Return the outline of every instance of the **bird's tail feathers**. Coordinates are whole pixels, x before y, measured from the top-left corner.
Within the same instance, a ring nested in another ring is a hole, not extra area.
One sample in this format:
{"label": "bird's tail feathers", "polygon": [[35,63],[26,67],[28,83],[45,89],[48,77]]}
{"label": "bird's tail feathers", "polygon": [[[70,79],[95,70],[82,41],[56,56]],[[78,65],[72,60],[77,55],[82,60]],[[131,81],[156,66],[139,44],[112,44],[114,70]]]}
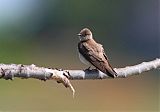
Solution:
{"label": "bird's tail feathers", "polygon": [[117,77],[117,74],[113,69],[109,71],[106,69],[106,74],[109,76],[113,78]]}

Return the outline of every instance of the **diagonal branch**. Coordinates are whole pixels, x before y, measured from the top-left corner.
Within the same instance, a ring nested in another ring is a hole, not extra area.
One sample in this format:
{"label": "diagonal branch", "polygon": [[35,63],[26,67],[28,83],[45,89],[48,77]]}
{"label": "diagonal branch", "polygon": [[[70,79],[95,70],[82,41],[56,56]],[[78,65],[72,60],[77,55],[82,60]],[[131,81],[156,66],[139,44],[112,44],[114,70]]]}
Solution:
{"label": "diagonal branch", "polygon": [[[105,79],[110,78],[108,75],[103,73],[99,71],[94,69],[92,70],[62,70],[47,68],[42,67],[38,67],[33,64],[31,65],[13,64],[0,64],[0,78],[6,79],[6,80],[10,79],[13,80],[15,76],[16,77],[19,77],[23,79],[32,78],[38,79],[46,81],[47,80],[55,80],[59,83],[64,83],[62,84],[66,87],[69,87],[73,93],[74,96],[75,91],[69,80],[69,79],[73,80],[94,79]],[[124,78],[128,76],[138,74],[154,69],[160,68],[160,59],[158,58],[154,60],[149,62],[144,62],[140,64],[132,66],[128,66],[124,68],[117,68],[113,69],[117,72],[118,76],[115,78]]]}

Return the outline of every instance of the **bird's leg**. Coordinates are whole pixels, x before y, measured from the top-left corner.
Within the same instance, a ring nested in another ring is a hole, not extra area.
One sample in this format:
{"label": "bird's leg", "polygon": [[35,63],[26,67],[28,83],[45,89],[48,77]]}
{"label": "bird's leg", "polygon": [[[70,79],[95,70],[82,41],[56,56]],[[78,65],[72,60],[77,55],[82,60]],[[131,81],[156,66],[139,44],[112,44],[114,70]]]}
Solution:
{"label": "bird's leg", "polygon": [[91,66],[90,66],[86,69],[91,70]]}
{"label": "bird's leg", "polygon": [[90,66],[86,69],[84,69],[88,71],[93,70],[90,68],[92,67]]}

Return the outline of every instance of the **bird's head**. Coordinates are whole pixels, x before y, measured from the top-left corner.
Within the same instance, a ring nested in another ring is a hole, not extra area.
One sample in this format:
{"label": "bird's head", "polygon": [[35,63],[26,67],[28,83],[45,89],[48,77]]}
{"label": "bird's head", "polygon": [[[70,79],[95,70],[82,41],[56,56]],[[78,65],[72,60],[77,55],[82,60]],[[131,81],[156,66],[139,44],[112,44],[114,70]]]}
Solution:
{"label": "bird's head", "polygon": [[82,41],[86,41],[93,38],[92,36],[92,32],[87,28],[83,28],[85,29],[82,29],[78,35],[78,36],[81,42]]}

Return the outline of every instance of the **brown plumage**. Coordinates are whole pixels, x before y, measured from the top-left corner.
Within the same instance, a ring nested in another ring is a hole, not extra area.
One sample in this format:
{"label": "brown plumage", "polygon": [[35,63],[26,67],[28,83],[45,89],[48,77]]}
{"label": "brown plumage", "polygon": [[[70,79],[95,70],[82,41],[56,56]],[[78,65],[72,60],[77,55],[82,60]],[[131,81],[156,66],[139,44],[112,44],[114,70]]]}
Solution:
{"label": "brown plumage", "polygon": [[[78,35],[79,35],[81,41],[78,44],[78,50],[81,56],[83,56],[83,61],[84,63],[84,59],[90,63],[90,64],[94,66],[101,71],[106,74],[113,78],[117,76],[117,74],[113,69],[110,64],[109,65],[108,59],[101,44],[98,43],[93,39],[91,31],[88,29],[86,28],[82,30],[81,31]],[[80,60],[82,60],[81,58]]]}

